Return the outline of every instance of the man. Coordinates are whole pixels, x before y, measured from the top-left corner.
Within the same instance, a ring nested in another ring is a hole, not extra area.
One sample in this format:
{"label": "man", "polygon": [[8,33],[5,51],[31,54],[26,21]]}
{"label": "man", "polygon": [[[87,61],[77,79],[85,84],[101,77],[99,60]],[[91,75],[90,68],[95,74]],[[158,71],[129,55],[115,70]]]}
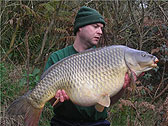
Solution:
{"label": "man", "polygon": [[[47,70],[50,66],[54,64],[60,60],[68,56],[84,51],[97,45],[98,45],[100,37],[102,36],[102,30],[105,25],[105,22],[102,16],[94,9],[84,6],[79,9],[79,10],[76,16],[74,26],[74,33],[76,36],[74,43],[74,44],[57,51],[51,54],[46,65],[45,70]],[[94,106],[86,107],[79,106],[72,103],[64,90],[58,90],[55,97],[51,100],[51,104],[52,104],[57,100],[55,99],[59,99],[60,102],[54,106],[54,111],[55,115],[52,119],[51,122],[51,126],[110,126],[110,122],[106,121],[107,115],[107,109],[105,108],[102,112],[98,112],[95,108]],[[113,98],[112,103],[115,103],[118,99],[119,94],[118,96]]]}

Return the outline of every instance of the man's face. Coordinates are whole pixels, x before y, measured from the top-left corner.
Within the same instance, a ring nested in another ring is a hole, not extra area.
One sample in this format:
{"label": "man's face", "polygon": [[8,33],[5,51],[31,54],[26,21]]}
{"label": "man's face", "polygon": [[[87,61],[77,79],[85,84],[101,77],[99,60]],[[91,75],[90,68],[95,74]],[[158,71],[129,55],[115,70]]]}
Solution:
{"label": "man's face", "polygon": [[97,23],[93,24],[87,25],[81,28],[79,28],[79,35],[84,42],[87,42],[84,44],[86,44],[90,47],[94,46],[98,44],[101,36],[102,34],[103,24],[99,23]]}

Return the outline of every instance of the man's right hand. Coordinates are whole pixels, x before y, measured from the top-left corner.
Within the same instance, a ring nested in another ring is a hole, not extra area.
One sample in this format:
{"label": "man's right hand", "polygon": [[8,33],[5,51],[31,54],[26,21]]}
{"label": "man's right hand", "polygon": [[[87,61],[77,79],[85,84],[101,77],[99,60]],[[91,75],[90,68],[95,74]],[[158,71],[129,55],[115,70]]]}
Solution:
{"label": "man's right hand", "polygon": [[52,100],[51,98],[49,102],[50,102],[52,106],[54,106],[59,102],[64,102],[65,100],[69,100],[69,96],[66,94],[65,90],[61,90],[61,89],[57,91],[55,97],[53,97]]}
{"label": "man's right hand", "polygon": [[69,100],[69,96],[66,94],[65,90],[58,90],[55,96],[56,99],[59,99],[60,102],[64,102],[65,100]]}

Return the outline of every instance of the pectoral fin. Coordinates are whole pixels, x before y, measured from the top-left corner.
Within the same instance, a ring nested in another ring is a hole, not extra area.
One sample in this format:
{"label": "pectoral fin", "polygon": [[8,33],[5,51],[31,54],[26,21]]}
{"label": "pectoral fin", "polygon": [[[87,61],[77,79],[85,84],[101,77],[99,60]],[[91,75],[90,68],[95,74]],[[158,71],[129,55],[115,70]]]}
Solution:
{"label": "pectoral fin", "polygon": [[96,105],[95,107],[97,111],[102,112],[104,109],[104,107],[109,107],[110,105],[110,99],[109,95],[102,95],[100,98],[100,99]]}
{"label": "pectoral fin", "polygon": [[100,105],[101,104],[97,104],[96,103],[95,108],[98,112],[102,112],[104,110],[104,106]]}

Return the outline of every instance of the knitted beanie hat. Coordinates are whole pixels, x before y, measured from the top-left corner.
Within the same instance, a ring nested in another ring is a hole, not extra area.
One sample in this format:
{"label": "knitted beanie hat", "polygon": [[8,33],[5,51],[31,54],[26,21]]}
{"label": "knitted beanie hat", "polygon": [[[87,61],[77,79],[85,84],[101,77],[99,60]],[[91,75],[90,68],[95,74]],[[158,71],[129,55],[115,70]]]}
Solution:
{"label": "knitted beanie hat", "polygon": [[74,33],[76,36],[76,33],[80,27],[82,27],[86,25],[97,23],[102,23],[105,27],[105,22],[103,18],[100,14],[99,12],[98,12],[94,9],[84,6],[80,8],[76,16],[74,24]]}

